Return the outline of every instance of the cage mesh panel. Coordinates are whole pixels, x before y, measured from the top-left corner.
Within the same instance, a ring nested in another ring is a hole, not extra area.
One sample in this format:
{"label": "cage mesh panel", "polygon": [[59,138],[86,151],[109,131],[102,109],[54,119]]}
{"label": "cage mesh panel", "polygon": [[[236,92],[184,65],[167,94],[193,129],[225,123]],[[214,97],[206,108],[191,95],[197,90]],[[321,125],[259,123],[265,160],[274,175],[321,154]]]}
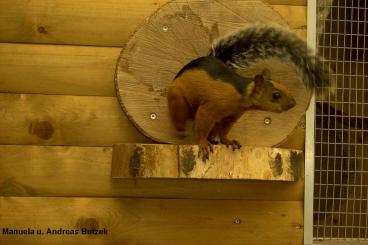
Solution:
{"label": "cage mesh panel", "polygon": [[368,138],[367,134],[368,124],[368,107],[367,52],[368,44],[366,40],[368,35],[367,28],[368,0],[317,0],[317,49],[320,55],[324,57],[324,66],[332,68],[331,77],[337,84],[336,97],[329,96],[324,100],[316,100],[315,137],[315,178],[314,191],[313,234],[315,240],[340,240],[353,241],[368,240]]}

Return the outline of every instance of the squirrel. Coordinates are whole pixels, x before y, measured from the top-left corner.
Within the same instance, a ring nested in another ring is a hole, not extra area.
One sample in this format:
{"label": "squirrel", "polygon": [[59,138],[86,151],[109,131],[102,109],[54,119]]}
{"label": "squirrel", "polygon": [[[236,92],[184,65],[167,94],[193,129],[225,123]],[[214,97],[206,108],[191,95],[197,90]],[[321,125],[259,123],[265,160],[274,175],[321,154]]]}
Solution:
{"label": "squirrel", "polygon": [[253,78],[244,77],[235,72],[235,68],[246,68],[259,59],[276,58],[293,63],[301,76],[304,84],[310,90],[316,89],[317,94],[321,94],[325,88],[329,88],[330,84],[328,73],[324,68],[319,57],[315,56],[306,43],[294,34],[283,28],[274,26],[254,24],[244,27],[213,42],[212,47],[207,56],[198,58],[185,65],[176,75],[168,90],[168,103],[169,111],[173,124],[178,131],[185,131],[187,120],[195,120],[195,132],[199,147],[198,156],[204,161],[208,160],[210,154],[213,150],[212,145],[217,144],[216,137],[220,138],[220,143],[230,147],[234,150],[241,148],[241,144],[235,140],[230,140],[227,136],[233,125],[246,111],[255,109],[276,112],[286,111],[294,107],[296,102],[292,95],[284,85],[271,79],[270,71],[266,68]]}

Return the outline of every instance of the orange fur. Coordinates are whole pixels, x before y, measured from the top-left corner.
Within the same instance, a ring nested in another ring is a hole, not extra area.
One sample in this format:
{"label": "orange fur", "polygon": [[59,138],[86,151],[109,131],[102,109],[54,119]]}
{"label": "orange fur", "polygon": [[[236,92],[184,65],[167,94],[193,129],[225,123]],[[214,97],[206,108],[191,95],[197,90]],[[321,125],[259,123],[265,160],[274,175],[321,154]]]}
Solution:
{"label": "orange fur", "polygon": [[[180,131],[185,130],[186,121],[195,119],[195,131],[199,147],[199,152],[204,160],[208,158],[210,150],[212,151],[211,145],[216,137],[219,137],[221,143],[230,146],[234,149],[242,147],[237,141],[228,139],[227,136],[233,125],[244,113],[248,109],[256,108],[266,110],[279,112],[287,110],[291,108],[295,105],[295,101],[286,88],[278,82],[265,80],[262,77],[256,76],[255,81],[248,83],[248,87],[245,87],[242,94],[230,83],[220,79],[214,80],[205,70],[199,69],[188,69],[181,73],[173,82],[170,86],[168,92],[168,101],[169,109],[172,121],[176,129]],[[282,93],[283,97],[275,102],[270,99],[275,91]]]}
{"label": "orange fur", "polygon": [[229,143],[227,135],[231,127],[244,112],[246,106],[241,96],[232,85],[220,80],[213,80],[205,71],[199,70],[188,70],[174,80],[168,91],[168,101],[170,113],[173,123],[177,130],[183,130],[187,121],[195,117],[196,123],[196,134],[200,148],[208,154],[209,137],[211,133],[211,141],[218,135],[222,143]]}

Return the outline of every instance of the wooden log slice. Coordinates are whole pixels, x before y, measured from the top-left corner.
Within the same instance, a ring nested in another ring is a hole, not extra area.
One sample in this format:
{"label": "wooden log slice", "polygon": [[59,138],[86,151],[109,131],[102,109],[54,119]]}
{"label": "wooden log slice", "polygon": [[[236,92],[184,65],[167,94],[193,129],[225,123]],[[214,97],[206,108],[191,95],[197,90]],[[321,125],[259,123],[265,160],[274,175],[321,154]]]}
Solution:
{"label": "wooden log slice", "polygon": [[302,174],[303,158],[303,152],[299,150],[293,150],[277,148],[244,146],[240,149],[235,151],[224,146],[214,146],[213,153],[210,154],[209,159],[205,162],[200,158],[198,158],[198,145],[178,145],[156,144],[116,144],[113,148],[113,153],[111,175],[114,178],[166,178],[213,179],[248,179],[261,180],[284,181],[296,181]]}
{"label": "wooden log slice", "polygon": [[[208,0],[184,1],[174,0],[163,6],[147,20],[131,38],[122,52],[117,66],[116,77],[116,82],[118,97],[124,110],[129,118],[142,133],[156,141],[163,143],[190,144],[194,142],[193,125],[188,125],[187,134],[179,136],[171,123],[168,111],[166,93],[169,85],[178,71],[186,64],[194,59],[207,54],[212,40],[251,22],[279,24],[286,25],[284,20],[270,7],[260,1],[248,0]],[[245,145],[266,146],[274,146],[287,137],[294,129],[307,108],[310,97],[292,66],[277,60],[264,60],[257,63],[245,71],[238,72],[253,76],[267,66],[271,70],[273,79],[280,81],[290,88],[297,101],[297,106],[291,110],[281,114],[259,111],[249,111],[240,119],[231,132],[231,137],[235,138]]]}

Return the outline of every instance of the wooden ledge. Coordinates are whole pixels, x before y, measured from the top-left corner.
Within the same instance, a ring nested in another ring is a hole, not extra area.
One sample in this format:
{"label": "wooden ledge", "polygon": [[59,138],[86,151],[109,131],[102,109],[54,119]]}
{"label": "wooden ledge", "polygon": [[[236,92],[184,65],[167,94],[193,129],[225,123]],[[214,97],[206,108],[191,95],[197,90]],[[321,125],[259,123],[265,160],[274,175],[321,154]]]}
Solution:
{"label": "wooden ledge", "polygon": [[113,146],[112,178],[184,178],[207,179],[247,179],[262,180],[295,181],[300,176],[301,166],[304,162],[303,152],[298,150],[258,147],[243,146],[240,150],[233,151],[225,146],[215,146],[214,151],[209,160],[204,162],[197,157],[198,151],[198,146],[194,145],[176,145],[154,144],[117,144]]}

